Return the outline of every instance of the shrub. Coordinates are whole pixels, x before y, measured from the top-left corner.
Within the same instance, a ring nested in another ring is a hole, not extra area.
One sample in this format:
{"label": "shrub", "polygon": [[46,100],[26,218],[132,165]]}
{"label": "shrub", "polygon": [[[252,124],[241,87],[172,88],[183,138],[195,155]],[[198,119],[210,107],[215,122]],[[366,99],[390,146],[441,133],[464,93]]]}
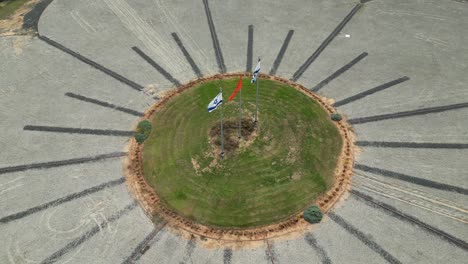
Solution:
{"label": "shrub", "polygon": [[134,137],[138,144],[142,144],[147,138],[144,134],[136,132],[135,134],[134,132]]}
{"label": "shrub", "polygon": [[322,212],[319,210],[321,209],[314,205],[309,207],[304,211],[303,215],[305,220],[310,223],[313,224],[318,223],[322,220],[323,216]]}
{"label": "shrub", "polygon": [[147,120],[140,121],[135,132],[134,135],[135,140],[139,143],[137,144],[142,144],[149,136],[151,132],[152,128],[152,127],[151,123]]}
{"label": "shrub", "polygon": [[152,129],[152,127],[151,123],[147,120],[144,120],[140,122],[137,127],[137,132],[141,133],[148,137]]}
{"label": "shrub", "polygon": [[337,113],[333,113],[331,116],[331,119],[334,121],[341,121],[342,119],[342,118],[341,114]]}

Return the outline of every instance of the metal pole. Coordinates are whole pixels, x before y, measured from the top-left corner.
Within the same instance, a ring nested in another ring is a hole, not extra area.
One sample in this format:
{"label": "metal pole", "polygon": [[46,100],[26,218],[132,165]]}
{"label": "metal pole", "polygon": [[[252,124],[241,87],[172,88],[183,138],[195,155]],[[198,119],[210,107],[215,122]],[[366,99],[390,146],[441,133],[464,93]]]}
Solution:
{"label": "metal pole", "polygon": [[[258,71],[257,76],[255,81],[256,83],[256,107],[255,111],[254,126],[257,127],[257,123],[258,119],[257,117],[258,113],[258,92],[259,84],[258,86],[259,78],[260,73]],[[258,61],[260,62],[260,57],[258,57]]]}
{"label": "metal pole", "polygon": [[[223,120],[222,103],[220,106],[220,118],[221,134],[221,158],[224,158],[224,141],[223,124]],[[220,86],[220,93],[222,93],[222,89]]]}
{"label": "metal pole", "polygon": [[242,124],[242,89],[240,90],[239,99],[239,120],[238,139],[240,140],[242,136],[241,134]]}

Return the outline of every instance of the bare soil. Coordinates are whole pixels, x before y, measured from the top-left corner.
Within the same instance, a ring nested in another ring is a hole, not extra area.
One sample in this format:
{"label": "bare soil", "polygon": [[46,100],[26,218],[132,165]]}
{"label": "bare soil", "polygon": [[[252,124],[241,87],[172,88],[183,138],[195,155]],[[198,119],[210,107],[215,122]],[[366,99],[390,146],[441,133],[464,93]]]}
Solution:
{"label": "bare soil", "polygon": [[19,8],[11,15],[5,19],[0,20],[0,36],[24,35],[36,33],[30,29],[23,29],[24,18],[25,14],[26,14],[32,10],[34,6],[40,2],[40,0],[30,0],[23,5]]}
{"label": "bare soil", "polygon": [[[224,147],[225,153],[230,153],[235,151],[239,149],[240,142],[245,141],[250,141],[253,139],[255,128],[254,120],[249,118],[243,118],[241,124],[241,137],[239,140],[239,123],[238,119],[228,120],[223,121]],[[211,129],[209,134],[210,136],[210,141],[215,148],[220,149],[221,147],[221,129],[220,122],[217,122]]]}

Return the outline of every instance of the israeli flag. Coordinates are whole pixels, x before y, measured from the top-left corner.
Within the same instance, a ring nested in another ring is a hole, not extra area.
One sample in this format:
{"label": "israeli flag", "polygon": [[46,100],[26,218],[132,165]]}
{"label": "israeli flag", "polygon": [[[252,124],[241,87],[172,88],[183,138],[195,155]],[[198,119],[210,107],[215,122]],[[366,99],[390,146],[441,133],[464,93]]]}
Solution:
{"label": "israeli flag", "polygon": [[217,109],[219,105],[221,105],[223,101],[222,94],[221,92],[209,103],[208,108],[208,112],[211,112]]}
{"label": "israeli flag", "polygon": [[260,58],[258,62],[258,63],[253,73],[253,76],[251,80],[251,83],[255,83],[257,78],[258,73],[260,72]]}

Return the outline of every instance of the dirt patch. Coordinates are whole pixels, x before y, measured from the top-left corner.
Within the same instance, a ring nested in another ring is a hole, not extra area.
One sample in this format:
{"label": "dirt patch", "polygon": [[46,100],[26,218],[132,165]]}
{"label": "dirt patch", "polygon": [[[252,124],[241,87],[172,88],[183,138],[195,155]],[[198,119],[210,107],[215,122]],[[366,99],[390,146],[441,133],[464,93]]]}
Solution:
{"label": "dirt patch", "polygon": [[294,172],[292,176],[291,175],[291,179],[297,181],[301,179],[302,177],[302,173],[298,172]]}
{"label": "dirt patch", "polygon": [[[131,138],[127,158],[124,168],[128,186],[148,216],[152,219],[156,217],[163,218],[174,231],[185,237],[196,237],[200,239],[201,245],[208,247],[223,247],[228,244],[235,248],[263,245],[264,239],[287,239],[299,236],[317,225],[310,225],[303,218],[302,212],[295,214],[278,223],[260,227],[241,229],[224,229],[203,225],[183,217],[164,206],[154,189],[147,183],[143,175],[143,164],[142,155],[143,145],[138,145],[135,140]],[[334,123],[343,139],[342,151],[338,159],[334,181],[329,183],[331,187],[327,192],[311,202],[307,207],[313,204],[318,205],[323,213],[327,213],[339,201],[343,201],[351,179],[356,151],[354,144],[355,139],[350,125],[346,124],[346,117],[342,120]],[[144,119],[148,119],[162,107],[169,99],[202,82],[218,79],[225,79],[242,76],[249,76],[249,73],[229,73],[195,80],[183,85],[179,89],[168,95],[145,112]],[[260,73],[259,78],[275,80],[289,85],[302,92],[320,104],[323,109],[329,114],[336,113],[335,109],[327,103],[327,99],[316,95],[306,88],[289,80]],[[242,144],[238,147],[242,148]]]}
{"label": "dirt patch", "polygon": [[[254,133],[255,129],[255,124],[253,119],[247,118],[243,118],[241,124],[240,134],[239,131],[239,120],[237,119],[223,120],[224,150],[226,154],[232,153],[240,149],[241,144],[243,141],[242,147],[247,146],[246,142],[252,142],[255,137],[256,133]],[[211,144],[217,149],[217,153],[221,151],[221,127],[220,122],[217,122],[211,129],[209,133],[210,139]]]}
{"label": "dirt patch", "polygon": [[23,29],[24,16],[33,9],[34,5],[41,1],[39,0],[30,0],[17,9],[13,14],[2,20],[0,20],[0,36],[23,35],[30,34],[34,33],[33,30],[27,29]]}
{"label": "dirt patch", "polygon": [[196,159],[192,158],[191,157],[191,162],[194,169],[197,175],[200,174],[200,166],[197,161]]}
{"label": "dirt patch", "polygon": [[0,36],[25,35],[33,35],[37,34],[38,30],[38,23],[41,15],[46,8],[53,0],[30,0],[25,3],[12,14],[5,19],[0,20]]}

